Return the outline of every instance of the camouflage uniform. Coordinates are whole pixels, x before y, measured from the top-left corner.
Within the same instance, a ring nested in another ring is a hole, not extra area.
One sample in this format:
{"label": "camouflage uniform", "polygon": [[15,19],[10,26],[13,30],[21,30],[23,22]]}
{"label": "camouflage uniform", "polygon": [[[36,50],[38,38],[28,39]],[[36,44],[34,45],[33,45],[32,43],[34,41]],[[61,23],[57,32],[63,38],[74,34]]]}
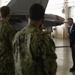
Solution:
{"label": "camouflage uniform", "polygon": [[0,75],[15,75],[15,71],[14,68],[15,70],[14,66],[14,62],[12,48],[12,40],[14,36],[14,35],[16,32],[12,26],[7,22],[2,22],[4,21],[0,22]]}
{"label": "camouflage uniform", "polygon": [[47,34],[42,31],[38,28],[35,28],[34,25],[28,25],[27,27],[23,29],[15,35],[15,37],[13,43],[14,54],[15,64],[16,75],[56,75],[57,66],[56,59],[57,57],[55,53],[55,47],[54,43]]}

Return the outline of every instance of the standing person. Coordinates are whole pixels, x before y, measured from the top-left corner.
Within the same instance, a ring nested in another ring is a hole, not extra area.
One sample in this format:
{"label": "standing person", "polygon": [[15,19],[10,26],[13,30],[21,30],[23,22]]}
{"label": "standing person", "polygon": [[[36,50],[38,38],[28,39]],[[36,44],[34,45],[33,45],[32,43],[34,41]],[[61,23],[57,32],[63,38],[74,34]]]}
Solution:
{"label": "standing person", "polygon": [[10,15],[10,8],[8,6],[4,6],[0,8],[1,15],[2,19],[0,23],[0,75],[15,75],[15,71],[14,68],[15,70],[14,65],[14,61],[12,49],[12,40],[16,32],[14,29],[8,22]]}
{"label": "standing person", "polygon": [[70,42],[70,45],[72,53],[73,66],[74,67],[70,68],[70,72],[71,72],[75,71],[75,24],[73,23],[73,19],[71,18],[66,19],[69,21],[67,22],[69,26],[68,29]]}
{"label": "standing person", "polygon": [[16,75],[21,75],[19,74],[24,75],[56,75],[57,67],[56,59],[57,57],[55,53],[55,46],[53,42],[48,35],[49,34],[44,33],[41,29],[41,26],[43,22],[44,18],[45,10],[43,6],[39,4],[35,3],[36,4],[33,4],[30,8],[29,12],[30,22],[27,26],[28,27],[26,27],[16,34],[13,42],[14,56],[15,61],[16,63],[15,62],[16,66],[15,64],[16,72],[17,72]]}

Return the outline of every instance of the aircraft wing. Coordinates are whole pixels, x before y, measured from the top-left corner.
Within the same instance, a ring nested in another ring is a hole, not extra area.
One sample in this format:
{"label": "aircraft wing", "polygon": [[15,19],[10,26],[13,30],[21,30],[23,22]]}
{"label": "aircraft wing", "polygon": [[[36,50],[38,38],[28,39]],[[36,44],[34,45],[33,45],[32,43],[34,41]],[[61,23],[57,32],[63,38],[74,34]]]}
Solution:
{"label": "aircraft wing", "polygon": [[11,10],[11,14],[14,15],[28,15],[29,8],[30,8],[32,4],[37,3],[42,4],[40,5],[44,5],[42,6],[46,9],[47,4],[49,0],[12,0],[8,3],[8,7],[9,6]]}

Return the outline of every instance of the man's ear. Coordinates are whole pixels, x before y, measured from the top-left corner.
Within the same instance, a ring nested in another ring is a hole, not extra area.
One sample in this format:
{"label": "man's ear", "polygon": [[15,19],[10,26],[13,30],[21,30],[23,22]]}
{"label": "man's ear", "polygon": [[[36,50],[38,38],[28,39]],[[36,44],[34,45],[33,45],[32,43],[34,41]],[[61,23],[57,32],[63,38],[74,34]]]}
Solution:
{"label": "man's ear", "polygon": [[42,18],[45,19],[45,16]]}
{"label": "man's ear", "polygon": [[45,18],[46,17],[41,18],[44,20]]}
{"label": "man's ear", "polygon": [[41,18],[42,22],[44,21],[44,17]]}

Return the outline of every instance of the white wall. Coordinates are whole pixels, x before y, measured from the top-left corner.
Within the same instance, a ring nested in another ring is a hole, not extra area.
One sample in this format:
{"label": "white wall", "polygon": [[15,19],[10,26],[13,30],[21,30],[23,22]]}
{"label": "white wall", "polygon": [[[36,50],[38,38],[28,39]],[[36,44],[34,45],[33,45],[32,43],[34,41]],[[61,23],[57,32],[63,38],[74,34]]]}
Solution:
{"label": "white wall", "polygon": [[2,0],[0,0],[0,8],[1,6]]}
{"label": "white wall", "polygon": [[75,24],[75,6],[71,6],[73,7],[69,7],[69,11],[70,13],[69,12],[69,17],[73,18]]}
{"label": "white wall", "polygon": [[7,5],[11,0],[0,0],[1,2],[0,3],[0,7],[3,6]]}

